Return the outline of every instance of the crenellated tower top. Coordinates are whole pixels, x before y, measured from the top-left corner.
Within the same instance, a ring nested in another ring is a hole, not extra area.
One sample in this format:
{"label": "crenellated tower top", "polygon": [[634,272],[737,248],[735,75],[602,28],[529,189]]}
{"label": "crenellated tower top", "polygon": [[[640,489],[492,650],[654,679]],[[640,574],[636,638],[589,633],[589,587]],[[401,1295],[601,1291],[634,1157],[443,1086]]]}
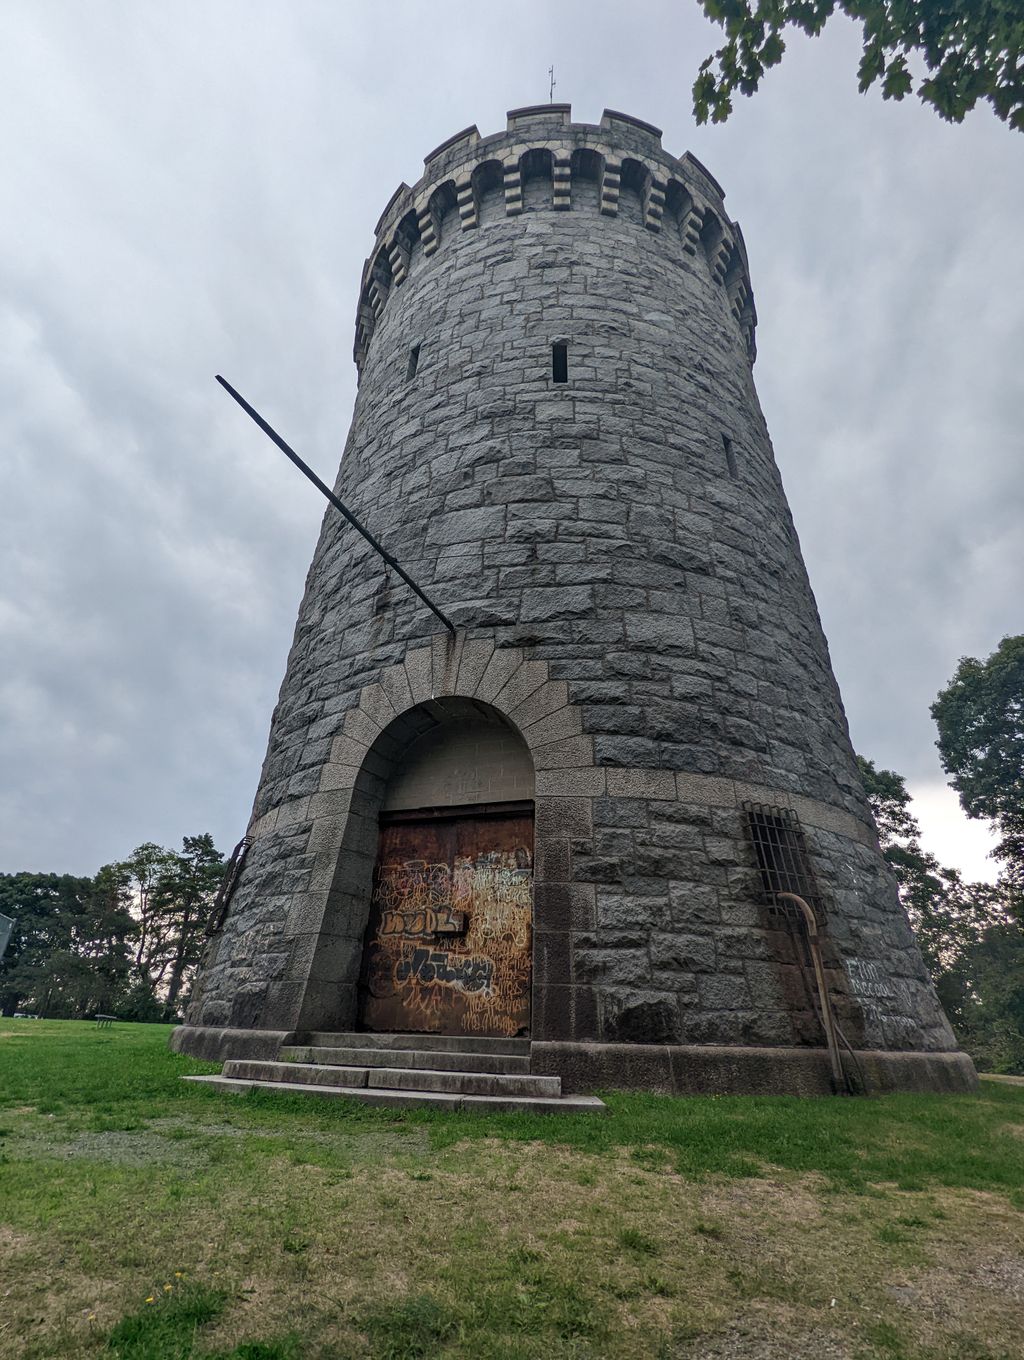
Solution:
{"label": "crenellated tower top", "polygon": [[499,192],[504,198],[504,218],[515,218],[524,212],[524,185],[531,179],[548,180],[551,194],[543,200],[554,212],[574,209],[574,184],[596,180],[597,194],[586,196],[603,216],[617,217],[622,193],[637,195],[644,230],[676,234],[684,256],[703,263],[722,290],[753,363],[756,319],[745,246],[739,224],[730,220],[724,209],[724,192],[710,173],[689,151],[678,158],[663,150],[660,129],[627,114],[605,109],[599,125],[572,123],[570,104],[543,104],[509,111],[506,131],[482,138],[475,124],[452,136],[425,157],[425,172],[413,187],[401,183],[385,208],[375,230],[375,246],[364,267],[357,310],[354,358],[360,371],[390,294],[407,279],[412,254],[420,250],[426,260],[437,254],[451,234],[479,229],[483,196]]}

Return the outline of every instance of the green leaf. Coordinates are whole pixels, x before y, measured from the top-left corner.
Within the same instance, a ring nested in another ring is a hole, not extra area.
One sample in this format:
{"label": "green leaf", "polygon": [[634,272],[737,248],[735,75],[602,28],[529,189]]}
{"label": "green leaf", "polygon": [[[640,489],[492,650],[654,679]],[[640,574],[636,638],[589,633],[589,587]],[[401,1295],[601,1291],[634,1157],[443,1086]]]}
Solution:
{"label": "green leaf", "polygon": [[897,57],[889,66],[884,78],[882,90],[883,98],[888,99],[902,100],[912,89],[912,79],[903,57]]}
{"label": "green leaf", "polygon": [[878,77],[883,73],[885,66],[884,53],[880,44],[873,43],[865,47],[858,69],[858,88],[861,93],[865,92]]}
{"label": "green leaf", "polygon": [[769,68],[776,65],[780,62],[785,50],[785,42],[778,33],[772,33],[766,41],[761,50],[761,59],[764,67]]}

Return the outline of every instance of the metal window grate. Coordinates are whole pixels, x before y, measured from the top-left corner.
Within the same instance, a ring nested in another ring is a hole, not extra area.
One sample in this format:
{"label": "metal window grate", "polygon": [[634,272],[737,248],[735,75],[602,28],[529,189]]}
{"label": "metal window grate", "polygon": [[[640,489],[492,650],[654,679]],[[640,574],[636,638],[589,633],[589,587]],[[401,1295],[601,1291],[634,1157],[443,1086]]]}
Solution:
{"label": "metal window grate", "polygon": [[824,908],[812,871],[803,830],[796,813],[790,809],[750,802],[745,802],[743,807],[761,875],[764,900],[774,913],[788,913],[788,905],[778,901],[777,894],[784,892],[794,893],[807,900],[820,924],[824,919]]}

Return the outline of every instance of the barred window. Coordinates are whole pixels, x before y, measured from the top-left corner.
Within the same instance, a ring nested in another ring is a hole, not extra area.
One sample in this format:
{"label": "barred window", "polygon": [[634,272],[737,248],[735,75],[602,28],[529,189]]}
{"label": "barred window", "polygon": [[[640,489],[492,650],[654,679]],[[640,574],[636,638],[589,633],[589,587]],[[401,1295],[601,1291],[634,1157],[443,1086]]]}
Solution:
{"label": "barred window", "polygon": [[763,898],[767,905],[776,909],[785,909],[785,904],[778,901],[778,893],[790,892],[802,897],[811,906],[820,924],[824,917],[824,910],[808,855],[804,833],[796,813],[790,809],[750,802],[745,802],[743,806],[762,881]]}

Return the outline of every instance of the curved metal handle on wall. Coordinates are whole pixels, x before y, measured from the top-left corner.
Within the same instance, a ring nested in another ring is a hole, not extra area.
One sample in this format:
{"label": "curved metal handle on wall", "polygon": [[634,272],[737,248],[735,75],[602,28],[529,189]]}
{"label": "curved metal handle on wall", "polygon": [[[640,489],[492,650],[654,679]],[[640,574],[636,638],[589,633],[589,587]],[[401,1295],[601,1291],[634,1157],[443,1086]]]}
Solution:
{"label": "curved metal handle on wall", "polygon": [[805,899],[794,893],[783,891],[774,894],[776,899],[789,901],[795,904],[803,917],[814,970],[823,1024],[832,1071],[834,1090],[849,1092],[851,1088],[843,1066],[839,1050],[837,1027],[828,991],[821,951],[817,920],[814,912]]}

